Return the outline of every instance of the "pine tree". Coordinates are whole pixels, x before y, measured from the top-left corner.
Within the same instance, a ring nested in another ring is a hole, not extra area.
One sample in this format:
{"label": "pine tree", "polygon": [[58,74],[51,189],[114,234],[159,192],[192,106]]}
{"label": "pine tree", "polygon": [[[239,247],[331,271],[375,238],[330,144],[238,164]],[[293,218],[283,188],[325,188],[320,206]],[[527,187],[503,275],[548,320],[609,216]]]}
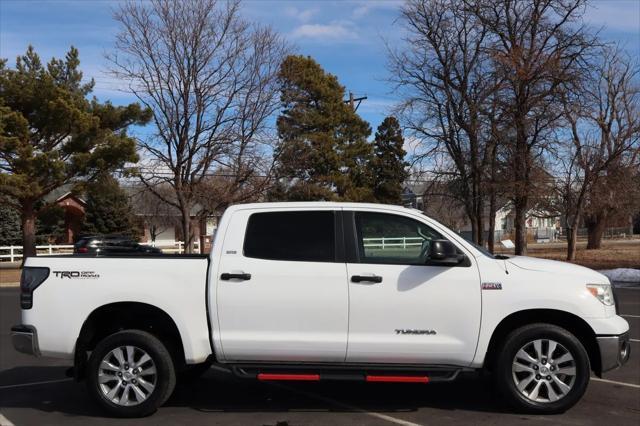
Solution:
{"label": "pine tree", "polygon": [[38,213],[36,220],[36,240],[37,244],[48,244],[53,243],[65,237],[65,212],[63,208],[56,204],[45,204],[44,202],[40,202],[37,209]]}
{"label": "pine tree", "polygon": [[370,171],[367,167],[372,157],[372,146],[366,141],[371,132],[368,123],[360,118],[350,106],[344,103],[344,89],[335,76],[325,72],[319,64],[310,57],[290,56],[283,61],[280,71],[282,113],[276,122],[280,141],[275,153],[277,160],[276,174],[280,181],[276,191],[272,192],[271,198],[294,200],[351,200],[358,201],[371,200],[373,196]]}
{"label": "pine tree", "polygon": [[388,116],[384,120],[377,129],[374,142],[374,159],[372,165],[374,183],[373,188],[375,198],[379,203],[399,204],[403,201],[401,196],[404,183],[408,176],[407,168],[408,164],[404,160],[406,153],[403,148],[404,141],[398,120],[392,116]]}
{"label": "pine tree", "polygon": [[114,106],[108,102],[100,103],[96,98],[88,99],[93,87],[93,81],[85,82],[81,71],[78,50],[72,47],[63,60],[53,59],[47,64],[43,64],[31,45],[25,54],[17,59],[15,68],[8,68],[6,60],[0,58],[0,166],[4,172],[0,174],[0,195],[4,195],[9,205],[19,212],[21,217],[23,252],[26,257],[35,255],[36,229],[36,219],[40,209],[49,207],[43,201],[47,195],[61,186],[91,179],[102,171],[115,169],[138,159],[135,140],[125,133],[129,126],[149,122],[150,112],[135,104],[119,107]]}
{"label": "pine tree", "polygon": [[82,230],[83,234],[113,234],[133,236],[137,234],[137,230],[134,224],[134,219],[131,204],[127,195],[113,176],[105,173],[100,175],[96,180],[87,186],[85,216]]}
{"label": "pine tree", "polygon": [[21,240],[20,216],[16,210],[8,206],[0,197],[0,246],[13,245],[20,244]]}

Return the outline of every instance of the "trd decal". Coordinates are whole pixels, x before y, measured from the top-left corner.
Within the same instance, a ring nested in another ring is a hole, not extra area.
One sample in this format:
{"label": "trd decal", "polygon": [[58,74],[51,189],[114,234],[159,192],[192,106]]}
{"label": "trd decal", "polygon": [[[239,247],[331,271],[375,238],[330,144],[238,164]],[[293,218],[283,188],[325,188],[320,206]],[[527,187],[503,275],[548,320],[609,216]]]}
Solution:
{"label": "trd decal", "polygon": [[52,271],[57,278],[66,279],[64,278],[73,279],[96,279],[100,277],[96,272],[92,271]]}
{"label": "trd decal", "polygon": [[488,282],[486,283],[482,283],[482,290],[502,290],[502,283]]}
{"label": "trd decal", "polygon": [[399,334],[406,335],[404,334],[424,335],[433,335],[437,334],[435,330],[430,330],[410,329],[395,329],[395,332],[398,336]]}

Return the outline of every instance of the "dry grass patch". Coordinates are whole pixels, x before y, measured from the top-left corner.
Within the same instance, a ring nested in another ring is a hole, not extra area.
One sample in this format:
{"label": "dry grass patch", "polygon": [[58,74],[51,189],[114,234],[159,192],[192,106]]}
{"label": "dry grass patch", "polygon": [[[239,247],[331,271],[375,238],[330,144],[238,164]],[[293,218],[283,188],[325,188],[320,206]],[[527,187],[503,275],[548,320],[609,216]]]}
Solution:
{"label": "dry grass patch", "polygon": [[[586,242],[579,243],[576,255],[576,259],[574,263],[594,269],[635,268],[640,270],[640,240],[624,240],[620,241],[604,241],[601,249],[595,250],[586,250]],[[565,261],[566,259],[566,244],[537,244],[529,246],[528,256]]]}
{"label": "dry grass patch", "polygon": [[20,281],[21,269],[14,268],[16,269],[0,269],[0,284],[16,283]]}

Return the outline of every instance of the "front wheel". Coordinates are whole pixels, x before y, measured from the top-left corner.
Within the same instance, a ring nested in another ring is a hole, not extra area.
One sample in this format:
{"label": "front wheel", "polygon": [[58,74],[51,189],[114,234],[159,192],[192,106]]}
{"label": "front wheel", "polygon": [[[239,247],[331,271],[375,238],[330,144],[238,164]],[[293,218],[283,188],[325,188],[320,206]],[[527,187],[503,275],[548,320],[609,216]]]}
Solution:
{"label": "front wheel", "polygon": [[511,404],[524,411],[533,413],[548,414],[563,412],[576,404],[585,392],[589,381],[590,369],[588,354],[578,339],[566,329],[550,324],[532,324],[517,329],[508,335],[497,361],[495,371],[498,387]]}
{"label": "front wheel", "polygon": [[125,330],[108,336],[98,344],[91,354],[87,367],[87,384],[90,395],[108,412],[117,417],[141,417],[151,414],[169,398],[175,386],[176,378],[172,358],[163,343],[154,336],[146,332],[138,330]]}

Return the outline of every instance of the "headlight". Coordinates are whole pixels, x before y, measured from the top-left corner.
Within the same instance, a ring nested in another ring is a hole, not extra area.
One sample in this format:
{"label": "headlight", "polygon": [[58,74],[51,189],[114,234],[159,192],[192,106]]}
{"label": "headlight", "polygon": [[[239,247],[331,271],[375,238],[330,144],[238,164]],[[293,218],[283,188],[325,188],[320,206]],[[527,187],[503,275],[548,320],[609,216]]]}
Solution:
{"label": "headlight", "polygon": [[605,305],[610,306],[614,305],[614,299],[612,289],[610,284],[587,284],[586,286],[589,292]]}

